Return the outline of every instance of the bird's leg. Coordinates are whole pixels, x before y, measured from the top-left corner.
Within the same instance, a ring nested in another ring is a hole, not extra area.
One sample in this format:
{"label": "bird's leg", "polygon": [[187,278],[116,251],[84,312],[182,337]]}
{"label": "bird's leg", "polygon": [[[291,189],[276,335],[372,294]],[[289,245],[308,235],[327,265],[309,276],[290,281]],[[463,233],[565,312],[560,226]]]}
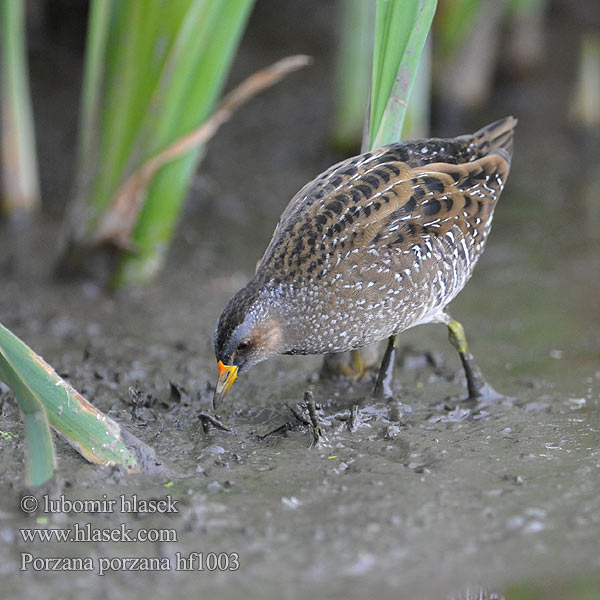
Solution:
{"label": "bird's leg", "polygon": [[463,326],[457,321],[451,318],[449,314],[445,313],[443,322],[447,325],[449,333],[449,341],[458,351],[466,376],[469,399],[478,399],[482,397],[486,389],[493,390],[486,382],[480,369],[476,363],[473,356],[469,350]]}
{"label": "bird's leg", "polygon": [[352,351],[326,355],[323,364],[321,371],[321,376],[325,378],[332,378],[342,375],[347,377],[360,379],[368,372],[369,366],[361,350],[357,349]]}
{"label": "bird's leg", "polygon": [[393,335],[388,338],[387,345],[381,364],[373,392],[373,398],[384,398],[388,399],[393,397],[393,375],[395,356],[395,336]]}
{"label": "bird's leg", "polygon": [[351,351],[352,371],[356,376],[361,377],[366,373],[367,367],[360,350],[356,349]]}

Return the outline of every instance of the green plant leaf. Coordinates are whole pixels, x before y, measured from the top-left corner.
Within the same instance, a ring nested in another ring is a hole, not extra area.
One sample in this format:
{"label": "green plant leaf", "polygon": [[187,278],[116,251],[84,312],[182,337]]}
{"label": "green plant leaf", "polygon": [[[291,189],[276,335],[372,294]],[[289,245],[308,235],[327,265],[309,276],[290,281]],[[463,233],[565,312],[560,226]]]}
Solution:
{"label": "green plant leaf", "polygon": [[0,323],[0,378],[14,391],[25,421],[28,470],[28,479],[31,485],[38,485],[48,480],[52,475],[54,464],[54,455],[48,423],[72,446],[85,458],[92,463],[107,465],[122,464],[127,472],[136,472],[142,469],[134,449],[145,446],[128,433],[125,444],[124,434],[119,425],[92,405],[72,387],[55,373],[53,368]]}
{"label": "green plant leaf", "polygon": [[[95,234],[119,189],[145,162],[208,119],[222,90],[254,0],[178,0],[172,3],[161,0],[94,0],[90,12],[82,103],[81,131],[79,137],[79,160],[70,212],[69,230],[67,234],[65,264],[76,261],[80,250],[94,246]],[[158,270],[175,228],[187,189],[199,162],[202,149],[198,147],[159,170],[144,192],[130,237],[136,253],[122,251],[113,280],[115,286],[147,282]]]}
{"label": "green plant leaf", "polygon": [[360,145],[367,113],[371,78],[372,56],[375,15],[375,2],[360,0],[339,0],[337,6],[340,16],[340,38],[337,46],[336,71],[334,86],[334,114],[331,132],[332,144],[336,149],[346,152],[350,152]]}
{"label": "green plant leaf", "polygon": [[98,126],[99,114],[101,106],[102,84],[105,68],[105,57],[110,27],[110,20],[113,9],[113,2],[109,0],[92,0],[89,11],[87,40],[86,41],[86,58],[84,69],[79,127],[78,158],[78,174],[84,179],[88,176],[93,162],[94,151],[93,144],[94,134]]}
{"label": "green plant leaf", "polygon": [[[179,91],[169,89],[170,105],[157,109],[152,139],[148,141],[147,147],[155,150],[161,150],[169,143],[198,126],[209,117],[223,88],[236,49],[253,4],[253,0],[229,0],[212,4],[218,6],[218,15],[208,32],[201,52],[192,55],[193,67],[188,64],[188,59],[178,62],[171,77],[180,84]],[[114,282],[116,287],[145,283],[154,276],[162,264],[168,244],[173,234],[188,186],[197,168],[202,149],[197,149],[161,168],[150,186],[133,235],[136,253],[124,255]],[[170,122],[167,132],[160,124],[164,118]],[[179,68],[191,74],[181,78],[178,73]],[[199,21],[196,28],[202,29]]]}
{"label": "green plant leaf", "polygon": [[482,0],[453,0],[450,2],[445,2],[441,5],[435,23],[437,50],[441,56],[447,57],[453,54],[464,39],[473,23],[481,7]]}
{"label": "green plant leaf", "polygon": [[[54,449],[47,418],[43,405],[22,378],[19,370],[14,367],[4,349],[5,343],[0,342],[0,377],[14,392],[24,421],[25,432],[26,483],[30,486],[38,486],[49,480],[53,475],[55,463]],[[0,327],[0,340],[6,342],[3,328]]]}
{"label": "green plant leaf", "polygon": [[2,171],[2,188],[0,194],[0,207],[8,214],[20,213],[25,214],[32,213],[39,207],[40,199],[38,167],[35,146],[35,138],[27,62],[25,35],[25,0],[0,0],[0,103],[2,111],[1,161]]}
{"label": "green plant leaf", "polygon": [[409,99],[419,62],[437,5],[437,0],[378,0],[377,6],[373,61],[373,73],[371,93],[371,110],[369,122],[369,148],[372,149],[400,140]]}

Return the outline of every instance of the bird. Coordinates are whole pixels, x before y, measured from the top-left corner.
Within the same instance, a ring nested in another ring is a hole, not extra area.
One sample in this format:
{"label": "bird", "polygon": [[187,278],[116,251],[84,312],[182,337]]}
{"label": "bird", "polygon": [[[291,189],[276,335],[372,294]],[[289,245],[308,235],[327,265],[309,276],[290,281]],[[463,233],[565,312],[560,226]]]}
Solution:
{"label": "bird", "polygon": [[215,410],[238,376],[259,363],[280,354],[299,355],[337,353],[356,349],[380,340],[389,340],[375,384],[374,397],[392,397],[395,337],[403,331],[424,323],[442,323],[448,327],[449,339],[458,351],[466,376],[469,398],[476,399],[493,390],[486,382],[469,349],[462,325],[451,317],[447,307],[469,280],[490,232],[494,210],[509,174],[513,144],[513,132],[518,120],[510,115],[473,133],[452,138],[435,138],[395,143],[337,162],[298,191],[284,210],[252,279],[229,300],[219,317],[214,333],[214,347],[219,371],[213,399]]}

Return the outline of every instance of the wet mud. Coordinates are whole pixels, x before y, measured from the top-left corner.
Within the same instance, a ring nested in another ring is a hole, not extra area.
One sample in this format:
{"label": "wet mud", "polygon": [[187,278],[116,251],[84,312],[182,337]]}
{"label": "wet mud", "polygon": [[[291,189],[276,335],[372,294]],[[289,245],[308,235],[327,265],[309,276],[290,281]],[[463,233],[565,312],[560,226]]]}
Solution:
{"label": "wet mud", "polygon": [[[296,74],[243,109],[211,144],[192,191],[164,272],[153,287],[110,296],[90,280],[56,281],[51,274],[75,137],[59,107],[65,93],[48,91],[40,119],[67,160],[55,176],[47,165],[43,173],[56,198],[43,222],[14,232],[3,227],[0,239],[0,321],[27,342],[92,402],[157,452],[156,470],[134,475],[90,465],[57,438],[58,476],[46,492],[50,498],[85,499],[174,499],[178,504],[175,512],[24,512],[18,507],[23,492],[23,428],[10,391],[0,385],[0,596],[104,597],[308,598],[446,598],[480,586],[499,592],[518,582],[549,582],[600,573],[600,237],[591,183],[598,174],[598,145],[570,131],[562,115],[566,94],[549,69],[533,83],[505,83],[485,113],[473,115],[465,131],[510,113],[519,118],[512,171],[498,206],[488,244],[472,278],[450,309],[464,325],[472,350],[490,384],[503,396],[492,402],[468,402],[460,362],[442,325],[420,326],[400,337],[393,401],[372,400],[373,377],[327,381],[318,378],[321,357],[281,357],[240,376],[219,409],[219,418],[233,430],[224,432],[209,422],[216,370],[211,332],[227,299],[248,280],[288,199],[309,179],[341,157],[326,150],[326,129],[331,107],[327,92],[334,54],[325,21],[327,2],[309,25],[290,9],[287,19],[298,28],[291,40],[282,39],[281,23],[260,23],[262,12],[255,15],[232,74],[233,81],[290,51],[314,54],[315,66]],[[177,542],[24,542],[20,528],[70,528],[76,523],[106,530],[126,528],[175,529]],[[172,565],[192,552],[226,554],[229,568],[131,572],[121,560],[101,578],[97,573],[101,558],[163,557]],[[36,557],[91,557],[94,572],[20,571],[23,552]],[[315,444],[314,423],[302,406],[306,390],[312,391],[321,436]]]}

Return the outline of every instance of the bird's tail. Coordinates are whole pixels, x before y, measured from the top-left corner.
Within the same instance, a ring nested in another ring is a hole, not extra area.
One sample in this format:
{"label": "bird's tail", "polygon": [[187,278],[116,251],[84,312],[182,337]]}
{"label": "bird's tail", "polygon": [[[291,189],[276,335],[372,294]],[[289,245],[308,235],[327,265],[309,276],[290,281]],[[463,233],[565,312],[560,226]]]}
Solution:
{"label": "bird's tail", "polygon": [[476,152],[482,156],[494,153],[498,154],[504,158],[510,166],[513,146],[513,135],[514,129],[518,121],[515,117],[510,116],[489,124],[472,135],[473,145],[477,148]]}

